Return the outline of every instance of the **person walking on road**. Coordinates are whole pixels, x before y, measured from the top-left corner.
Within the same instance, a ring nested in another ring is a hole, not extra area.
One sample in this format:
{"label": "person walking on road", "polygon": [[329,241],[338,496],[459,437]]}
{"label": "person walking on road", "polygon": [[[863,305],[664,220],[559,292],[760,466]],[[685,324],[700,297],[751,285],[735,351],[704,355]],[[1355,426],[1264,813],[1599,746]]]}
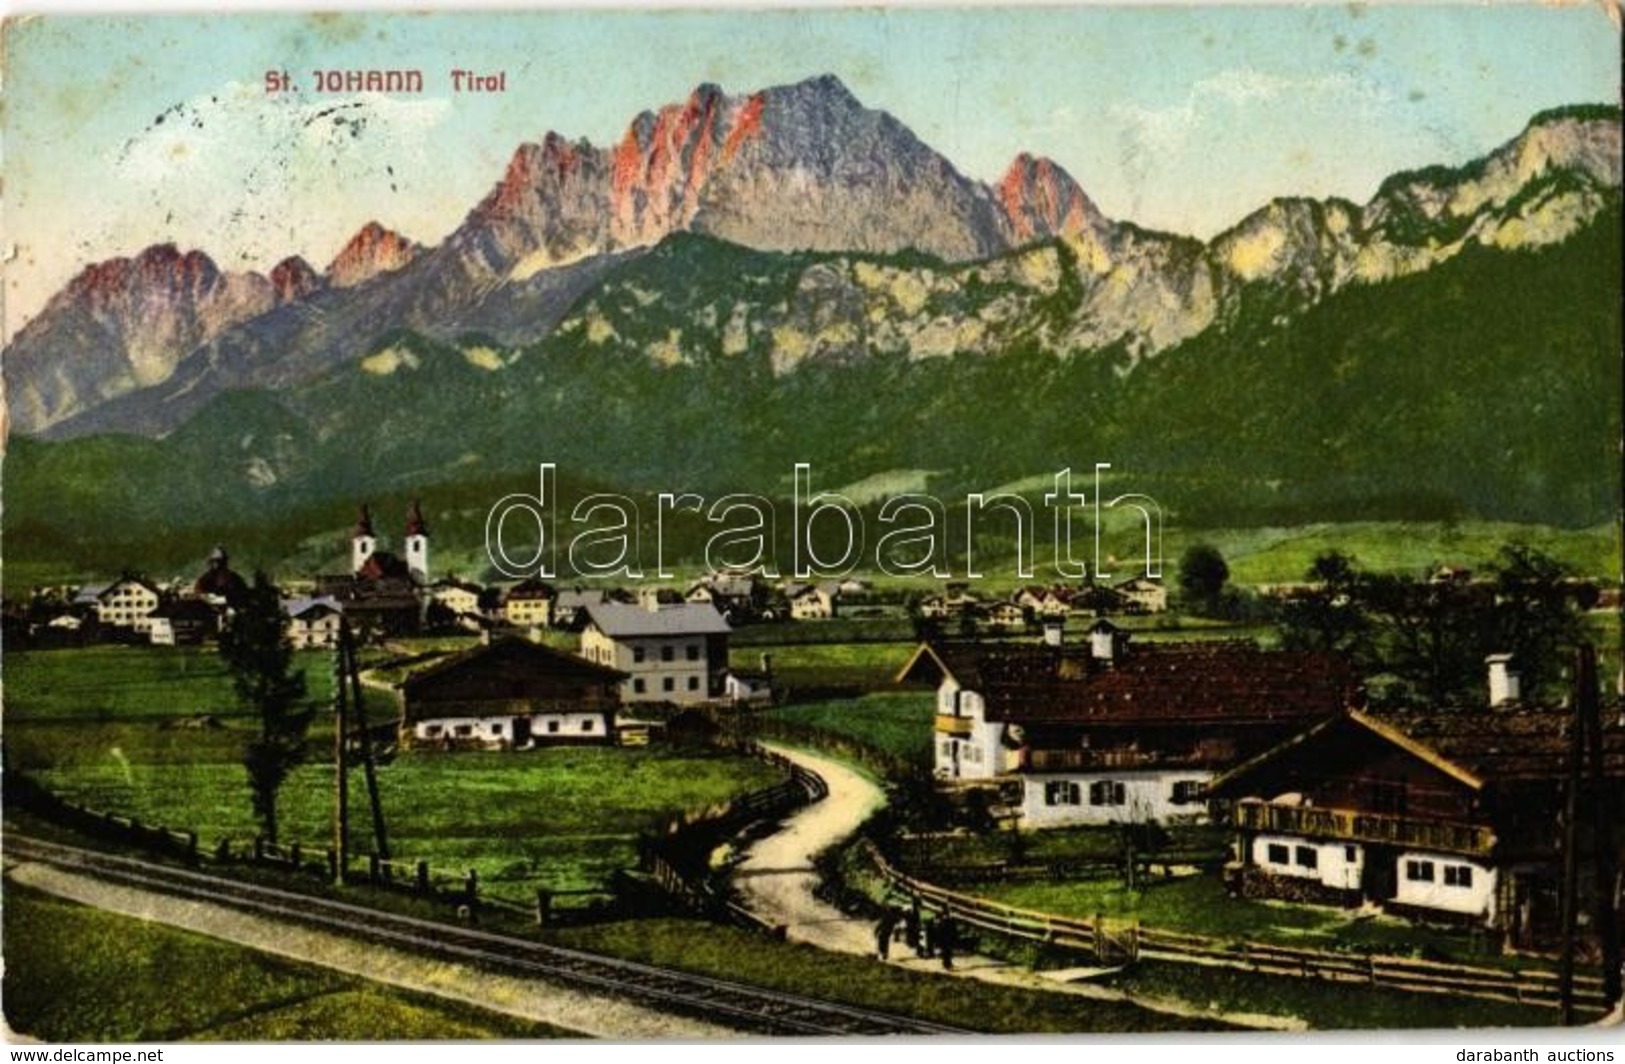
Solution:
{"label": "person walking on road", "polygon": [[910,899],[910,904],[905,917],[905,937],[909,947],[917,957],[925,957],[925,950],[922,938],[922,925],[920,900],[915,896]]}
{"label": "person walking on road", "polygon": [[889,951],[893,934],[899,920],[898,912],[888,905],[884,910],[875,927],[875,938],[878,957],[883,961],[889,959]]}
{"label": "person walking on road", "polygon": [[945,907],[939,914],[934,924],[936,947],[941,956],[942,968],[946,971],[951,971],[953,966],[953,957],[957,942],[957,932],[954,924]]}

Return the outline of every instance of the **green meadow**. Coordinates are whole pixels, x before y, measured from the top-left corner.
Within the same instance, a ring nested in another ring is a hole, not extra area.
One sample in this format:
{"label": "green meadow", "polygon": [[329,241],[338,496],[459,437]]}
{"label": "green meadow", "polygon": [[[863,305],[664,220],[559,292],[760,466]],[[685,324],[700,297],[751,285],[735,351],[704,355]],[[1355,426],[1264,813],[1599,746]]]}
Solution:
{"label": "green meadow", "polygon": [[[403,752],[379,768],[379,787],[393,855],[429,862],[437,873],[460,875],[474,869],[489,893],[527,903],[539,887],[559,891],[601,889],[617,870],[635,865],[638,834],[658,830],[668,818],[778,782],[777,772],[761,762],[716,751],[582,746],[518,752]],[[258,830],[240,754],[256,725],[237,710],[227,676],[212,652],[194,649],[96,648],[6,654],[6,751],[8,767],[26,772],[71,801],[196,833],[206,848],[226,837],[246,846]],[[334,790],[331,723],[319,712],[307,760],[284,785],[278,801],[283,840],[323,847],[331,840]],[[350,792],[354,839],[370,842],[370,821],[361,773],[354,772]],[[398,712],[386,695],[368,692],[370,719],[382,722]],[[313,692],[325,673],[326,655],[304,658]],[[198,727],[200,713],[216,719]]]}

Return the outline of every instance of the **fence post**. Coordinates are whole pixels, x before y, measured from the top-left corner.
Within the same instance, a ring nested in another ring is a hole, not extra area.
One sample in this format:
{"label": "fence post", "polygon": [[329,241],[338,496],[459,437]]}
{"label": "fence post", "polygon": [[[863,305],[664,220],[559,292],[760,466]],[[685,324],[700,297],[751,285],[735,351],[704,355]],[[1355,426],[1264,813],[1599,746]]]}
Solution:
{"label": "fence post", "polygon": [[464,890],[469,904],[472,905],[477,898],[478,890],[478,879],[476,870],[470,869],[465,877]]}
{"label": "fence post", "polygon": [[430,890],[430,881],[429,866],[427,860],[419,860],[416,865],[416,893],[427,895]]}
{"label": "fence post", "polygon": [[536,921],[538,926],[545,927],[549,924],[552,892],[544,888],[538,888],[536,892]]}
{"label": "fence post", "polygon": [[228,863],[231,859],[231,840],[227,837],[222,837],[218,841],[215,853],[215,860],[219,863]]}
{"label": "fence post", "polygon": [[296,841],[291,844],[289,848],[289,858],[292,865],[295,870],[299,869],[302,863],[302,851],[301,844]]}
{"label": "fence post", "polygon": [[186,859],[188,863],[195,864],[199,862],[198,841],[198,836],[196,831],[185,831],[186,839]]}
{"label": "fence post", "polygon": [[368,874],[369,882],[376,884],[382,882],[382,868],[381,859],[377,853],[368,854]]}
{"label": "fence post", "polygon": [[333,848],[329,846],[326,850],[326,854],[328,870],[328,877],[336,882],[340,877],[338,852]]}
{"label": "fence post", "polygon": [[256,835],[253,842],[253,861],[257,864],[262,862],[264,857],[264,841],[263,836]]}

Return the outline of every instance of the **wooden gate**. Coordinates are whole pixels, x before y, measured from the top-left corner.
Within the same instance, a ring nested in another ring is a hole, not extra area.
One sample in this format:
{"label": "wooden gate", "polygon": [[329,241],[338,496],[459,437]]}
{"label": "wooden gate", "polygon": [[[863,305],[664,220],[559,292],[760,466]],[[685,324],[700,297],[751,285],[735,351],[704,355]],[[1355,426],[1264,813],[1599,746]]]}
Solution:
{"label": "wooden gate", "polygon": [[1139,929],[1137,920],[1125,919],[1114,919],[1098,915],[1093,925],[1096,960],[1103,966],[1119,966],[1134,962],[1138,958],[1139,942]]}

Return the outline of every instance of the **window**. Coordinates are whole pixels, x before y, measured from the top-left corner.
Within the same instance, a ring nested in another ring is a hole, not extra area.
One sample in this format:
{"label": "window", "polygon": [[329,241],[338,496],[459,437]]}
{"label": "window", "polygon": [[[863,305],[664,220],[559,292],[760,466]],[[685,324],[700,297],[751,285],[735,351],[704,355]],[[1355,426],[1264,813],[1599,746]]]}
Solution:
{"label": "window", "polygon": [[645,692],[646,687],[644,679],[640,678],[637,678],[632,681],[634,693],[641,694]]}
{"label": "window", "polygon": [[1079,783],[1067,781],[1046,781],[1045,786],[1045,804],[1049,806],[1066,805],[1080,805],[1081,789]]}
{"label": "window", "polygon": [[1120,806],[1126,804],[1126,791],[1124,783],[1111,781],[1097,781],[1090,784],[1089,799],[1090,804],[1094,806]]}
{"label": "window", "polygon": [[503,729],[501,723],[495,723],[490,726],[491,734],[494,735],[501,735]]}
{"label": "window", "polygon": [[661,660],[664,662],[670,662],[674,660],[674,649],[671,645],[667,644],[661,646],[660,651]]}
{"label": "window", "polygon": [[1359,863],[1359,851],[1357,846],[1348,844],[1345,848],[1345,862],[1352,865]]}
{"label": "window", "polygon": [[1420,882],[1433,882],[1435,878],[1435,870],[1433,861],[1407,860],[1405,869],[1407,881]]}
{"label": "window", "polygon": [[1171,800],[1173,804],[1189,804],[1199,802],[1202,796],[1203,782],[1199,780],[1180,780],[1174,782],[1172,790]]}
{"label": "window", "polygon": [[633,659],[634,663],[642,663],[645,659],[645,648],[642,646],[633,646]]}
{"label": "window", "polygon": [[697,691],[699,686],[699,677],[691,676],[687,678],[687,689],[690,691]]}
{"label": "window", "polygon": [[551,734],[557,734],[560,730],[560,721],[556,719],[552,719],[547,722],[547,732]]}
{"label": "window", "polygon": [[595,721],[589,718],[582,721],[581,731],[585,733],[595,731]]}
{"label": "window", "polygon": [[698,644],[689,644],[686,648],[686,656],[688,661],[698,661],[700,656]]}
{"label": "window", "polygon": [[426,725],[425,731],[425,735],[431,738],[440,736],[442,733],[442,726],[437,724]]}
{"label": "window", "polygon": [[1290,855],[1288,845],[1271,843],[1267,848],[1267,862],[1271,864],[1286,865],[1290,863]]}
{"label": "window", "polygon": [[1446,865],[1443,869],[1443,885],[1464,888],[1472,888],[1472,866],[1460,865]]}
{"label": "window", "polygon": [[1373,812],[1395,815],[1402,815],[1406,812],[1407,802],[1405,783],[1377,781],[1371,785],[1371,808]]}
{"label": "window", "polygon": [[672,692],[675,688],[674,678],[670,677],[665,677],[662,681],[662,690],[665,692]]}
{"label": "window", "polygon": [[472,735],[472,725],[457,725],[455,729],[455,735],[462,737],[466,737]]}
{"label": "window", "polygon": [[1308,869],[1318,869],[1318,849],[1308,846],[1296,846],[1295,851],[1295,858],[1297,866]]}

